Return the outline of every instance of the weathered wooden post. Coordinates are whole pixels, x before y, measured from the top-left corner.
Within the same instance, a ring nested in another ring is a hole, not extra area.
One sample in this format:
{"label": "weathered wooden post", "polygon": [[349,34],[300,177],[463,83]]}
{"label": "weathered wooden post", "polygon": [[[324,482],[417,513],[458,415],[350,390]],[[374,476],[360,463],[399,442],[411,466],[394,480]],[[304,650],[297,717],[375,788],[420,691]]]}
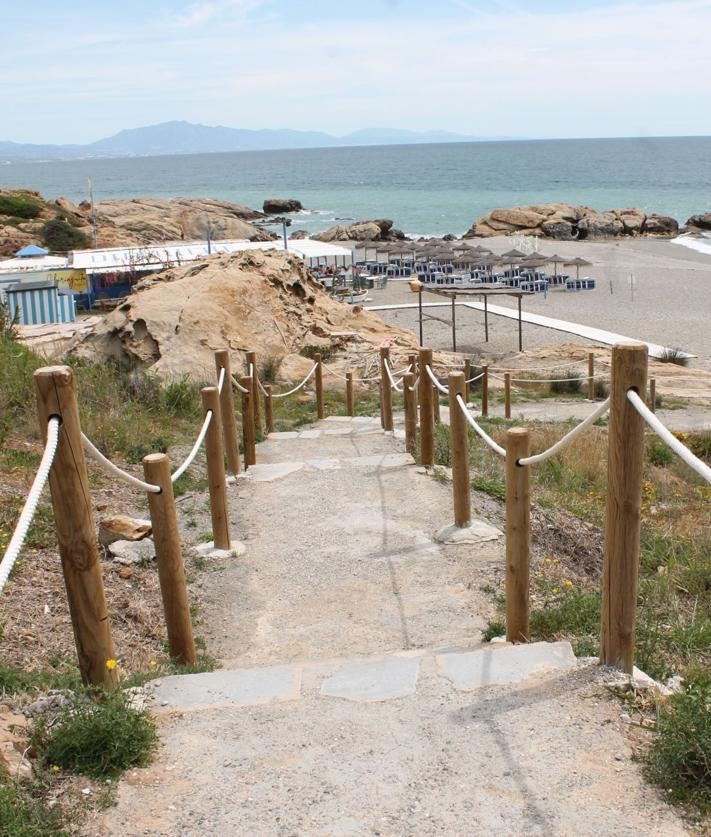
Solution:
{"label": "weathered wooden post", "polygon": [[221,370],[225,370],[223,386],[220,395],[220,405],[225,449],[228,469],[232,475],[239,474],[241,466],[240,461],[237,424],[234,407],[234,399],[229,350],[216,350],[215,355],[216,369],[219,381]]}
{"label": "weathered wooden post", "polygon": [[656,378],[649,378],[649,405],[650,410],[654,413],[656,412]]}
{"label": "weathered wooden post", "polygon": [[441,423],[440,406],[440,397],[439,390],[436,385],[432,384],[432,391],[431,395],[432,399],[432,403],[433,421],[437,424]]}
{"label": "weathered wooden post", "polygon": [[504,390],[505,412],[505,418],[510,419],[511,417],[511,378],[510,373],[506,372],[504,375]]}
{"label": "weathered wooden post", "polygon": [[274,432],[273,403],[272,385],[270,383],[264,387],[265,391],[264,399],[265,411],[265,419],[266,431],[268,434]]}
{"label": "weathered wooden post", "polygon": [[240,384],[245,391],[241,391],[242,413],[243,441],[243,446],[245,469],[256,464],[256,440],[254,424],[253,389],[251,377],[246,376],[240,379]]}
{"label": "weathered wooden post", "polygon": [[594,353],[590,352],[588,355],[588,399],[591,401],[595,401],[595,391],[594,368]]}
{"label": "weathered wooden post", "polygon": [[431,366],[432,360],[432,350],[425,348],[419,351],[419,379],[418,392],[420,408],[420,453],[421,463],[424,467],[431,468],[434,463],[434,437],[432,391],[432,384],[426,370],[426,366]]}
{"label": "weathered wooden post", "polygon": [[417,421],[417,403],[415,389],[415,377],[414,373],[410,372],[404,375],[403,384],[405,407],[405,432],[406,450],[414,457],[416,453]]}
{"label": "weathered wooden post", "polygon": [[255,432],[258,435],[263,432],[263,428],[260,401],[260,396],[259,375],[257,365],[257,357],[254,351],[246,353],[248,372],[252,379],[252,398]]}
{"label": "weathered wooden post", "polygon": [[638,344],[618,343],[612,348],[611,394],[608,434],[608,477],[606,501],[605,545],[603,571],[601,645],[601,663],[631,673],[633,668],[636,606],[639,564],[642,481],[644,458],[644,421],[626,396],[630,388],[643,396],[647,386],[647,346]]}
{"label": "weathered wooden post", "polygon": [[346,403],[347,415],[353,417],[354,415],[354,391],[353,372],[346,372]]}
{"label": "weathered wooden post", "polygon": [[484,364],[482,367],[481,390],[481,399],[482,403],[481,408],[481,412],[482,416],[488,416],[488,387],[489,389],[488,379],[489,375],[488,370],[488,365]]}
{"label": "weathered wooden post", "polygon": [[205,438],[205,444],[214,548],[219,549],[231,549],[231,542],[227,504],[227,494],[219,395],[217,387],[206,387],[201,390],[202,405],[204,417],[211,410],[212,415]]}
{"label": "weathered wooden post", "polygon": [[471,395],[471,386],[469,382],[472,376],[472,367],[471,360],[467,358],[464,363],[465,391],[465,401],[469,403]]}
{"label": "weathered wooden post", "polygon": [[382,409],[382,417],[383,429],[387,431],[392,431],[394,427],[393,422],[392,393],[392,388],[389,376],[386,367],[390,359],[390,352],[389,348],[380,348],[381,397]]}
{"label": "weathered wooden post", "polygon": [[325,418],[324,408],[323,387],[323,380],[322,357],[320,353],[316,353],[314,356],[314,360],[317,366],[315,373],[315,384],[317,404],[317,414],[319,421]]}
{"label": "weathered wooden post", "polygon": [[168,641],[171,658],[180,665],[196,665],[197,658],[192,628],[183,558],[169,460],[164,453],[155,453],[143,458],[145,480],[160,487],[161,493],[148,493],[148,499]]}
{"label": "weathered wooden post", "polygon": [[517,464],[520,459],[528,456],[530,451],[529,431],[523,428],[512,428],[507,431],[506,448],[506,636],[508,642],[525,642],[529,640],[529,575],[530,553],[530,512],[529,467]]}
{"label": "weathered wooden post", "polygon": [[456,526],[461,528],[469,526],[471,519],[470,480],[469,475],[469,450],[468,425],[457,400],[458,395],[465,399],[466,387],[464,373],[452,373],[448,377],[449,403],[450,440],[453,487],[454,521]]}
{"label": "weathered wooden post", "polygon": [[46,438],[48,419],[57,415],[61,420],[58,446],[49,476],[49,482],[59,549],[82,681],[87,684],[117,688],[117,671],[106,666],[115,657],[102,577],[83,448],[75,385],[71,368],[64,366],[52,366],[39,369],[34,373],[41,437]]}

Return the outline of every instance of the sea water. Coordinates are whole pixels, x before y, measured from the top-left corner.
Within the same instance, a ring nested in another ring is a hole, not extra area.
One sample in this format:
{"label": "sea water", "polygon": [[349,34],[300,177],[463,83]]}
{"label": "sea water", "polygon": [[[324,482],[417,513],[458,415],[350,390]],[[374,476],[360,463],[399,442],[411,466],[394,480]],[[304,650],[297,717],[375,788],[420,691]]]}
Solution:
{"label": "sea water", "polygon": [[115,198],[197,196],[228,200],[260,209],[265,198],[294,196],[308,209],[294,217],[292,228],[315,233],[337,223],[348,224],[358,219],[389,218],[408,235],[462,234],[474,220],[495,207],[554,202],[584,204],[599,210],[634,206],[672,216],[683,223],[690,215],[711,210],[711,137],[486,142],[269,151],[11,164],[0,166],[0,187],[37,189],[50,198],[62,195],[74,201],[86,200],[87,178],[92,177],[96,200]]}

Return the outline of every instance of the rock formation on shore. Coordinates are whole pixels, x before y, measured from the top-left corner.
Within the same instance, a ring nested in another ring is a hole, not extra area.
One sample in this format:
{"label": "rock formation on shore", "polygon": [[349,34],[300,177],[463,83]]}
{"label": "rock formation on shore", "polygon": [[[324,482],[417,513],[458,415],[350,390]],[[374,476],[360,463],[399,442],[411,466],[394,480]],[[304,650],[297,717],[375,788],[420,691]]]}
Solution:
{"label": "rock formation on shore", "polygon": [[[208,221],[212,238],[236,238],[262,241],[276,238],[276,234],[256,226],[251,222],[265,217],[263,213],[229,202],[197,198],[108,200],[95,203],[97,239],[98,247],[134,246],[170,240],[202,240],[206,238]],[[0,257],[12,256],[20,247],[30,243],[43,243],[55,252],[94,246],[91,208],[87,201],[77,205],[62,197],[47,202],[39,192],[27,190],[0,190]]]}
{"label": "rock formation on shore", "polygon": [[253,251],[239,254],[223,255],[163,271],[138,284],[136,292],[69,350],[87,358],[115,357],[150,368],[165,380],[189,375],[198,381],[214,379],[214,350],[227,347],[235,354],[255,350],[262,359],[277,358],[280,362],[280,377],[302,377],[312,364],[297,353],[306,346],[324,347],[354,363],[387,340],[400,349],[402,355],[417,348],[415,334],[386,324],[374,313],[332,299],[310,275],[299,257],[275,251]]}
{"label": "rock formation on shore", "polygon": [[546,237],[561,240],[647,235],[671,236],[678,234],[679,226],[675,219],[654,213],[649,215],[639,208],[617,209],[601,212],[585,206],[562,204],[543,204],[513,207],[508,209],[495,209],[478,219],[464,237],[487,237],[514,233]]}
{"label": "rock formation on shore", "polygon": [[263,211],[265,214],[276,215],[301,211],[303,208],[302,203],[296,199],[278,199],[272,198],[264,201],[263,206]]}
{"label": "rock formation on shore", "polygon": [[326,242],[335,241],[362,241],[367,240],[392,241],[405,239],[405,235],[401,231],[393,229],[393,221],[385,219],[377,220],[363,220],[347,226],[337,225],[311,237],[317,240]]}
{"label": "rock formation on shore", "polygon": [[686,226],[694,230],[711,231],[711,212],[706,212],[708,213],[698,214],[693,216],[686,221]]}

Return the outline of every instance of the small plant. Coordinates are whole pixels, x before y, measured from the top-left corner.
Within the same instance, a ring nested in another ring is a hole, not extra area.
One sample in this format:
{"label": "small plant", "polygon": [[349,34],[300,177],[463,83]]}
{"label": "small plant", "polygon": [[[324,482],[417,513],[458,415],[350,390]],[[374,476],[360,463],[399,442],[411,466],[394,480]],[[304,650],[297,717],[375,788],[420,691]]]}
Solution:
{"label": "small plant", "polygon": [[500,477],[477,474],[471,479],[471,487],[476,490],[485,493],[494,498],[501,501],[505,501],[506,497],[506,486],[504,481]]}
{"label": "small plant", "polygon": [[692,433],[687,435],[686,443],[694,454],[701,459],[711,463],[711,432],[700,432],[698,433]]}
{"label": "small plant", "polygon": [[557,394],[575,394],[581,392],[581,386],[582,382],[579,377],[574,371],[563,372],[559,379],[550,381],[550,391]]}
{"label": "small plant", "polygon": [[594,394],[596,399],[603,400],[607,398],[610,393],[609,384],[605,381],[599,379],[595,379],[594,384]]}
{"label": "small plant", "polygon": [[506,635],[506,628],[504,622],[495,618],[494,620],[490,620],[482,633],[482,640],[485,642],[490,642],[493,638]]}
{"label": "small plant", "polygon": [[281,358],[274,356],[269,356],[262,361],[259,372],[260,380],[264,383],[268,383],[272,384],[276,382],[277,377],[280,365],[281,365]]}
{"label": "small plant", "polygon": [[659,360],[664,363],[670,363],[681,366],[687,367],[690,359],[686,355],[681,349],[674,347],[666,347],[658,359]]}
{"label": "small plant", "polygon": [[328,346],[306,345],[300,350],[299,354],[302,356],[313,359],[316,354],[320,354],[322,361],[326,361],[331,355],[331,348]]}
{"label": "small plant", "polygon": [[652,437],[648,440],[647,447],[647,459],[653,465],[660,467],[666,467],[673,461],[674,455],[667,445],[656,437]]}
{"label": "small plant", "polygon": [[681,693],[671,697],[668,703],[658,707],[657,724],[657,737],[646,757],[647,772],[650,779],[669,791],[673,801],[694,803],[703,811],[711,810],[711,674],[707,669],[688,673]]}
{"label": "small plant", "polygon": [[85,234],[75,227],[67,222],[59,218],[55,218],[46,222],[41,229],[41,234],[43,242],[53,251],[65,252],[71,250],[85,248],[90,246],[90,240]]}
{"label": "small plant", "polygon": [[93,695],[86,691],[75,692],[52,724],[45,721],[37,725],[31,741],[39,752],[45,765],[53,765],[97,779],[115,778],[127,769],[148,764],[157,745],[157,736],[153,721],[146,711],[140,711],[130,706],[130,696],[121,690],[100,692]]}
{"label": "small plant", "polygon": [[13,342],[17,339],[18,333],[17,326],[19,319],[19,310],[16,310],[14,317],[10,316],[8,308],[5,304],[0,301],[0,336],[9,341]]}

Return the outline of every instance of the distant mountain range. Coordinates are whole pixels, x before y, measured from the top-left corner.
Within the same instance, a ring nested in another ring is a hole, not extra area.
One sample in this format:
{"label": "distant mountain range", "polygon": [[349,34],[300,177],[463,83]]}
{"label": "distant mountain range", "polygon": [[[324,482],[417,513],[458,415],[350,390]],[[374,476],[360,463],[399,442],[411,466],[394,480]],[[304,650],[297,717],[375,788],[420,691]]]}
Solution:
{"label": "distant mountain range", "polygon": [[324,132],[283,129],[238,129],[221,126],[209,126],[182,121],[171,121],[155,125],[123,130],[110,137],[83,145],[40,145],[0,141],[0,161],[29,161],[144,156],[242,151],[341,147],[355,146],[465,142],[504,138],[500,137],[475,137],[441,131],[419,132],[395,129],[364,129],[339,137]]}

